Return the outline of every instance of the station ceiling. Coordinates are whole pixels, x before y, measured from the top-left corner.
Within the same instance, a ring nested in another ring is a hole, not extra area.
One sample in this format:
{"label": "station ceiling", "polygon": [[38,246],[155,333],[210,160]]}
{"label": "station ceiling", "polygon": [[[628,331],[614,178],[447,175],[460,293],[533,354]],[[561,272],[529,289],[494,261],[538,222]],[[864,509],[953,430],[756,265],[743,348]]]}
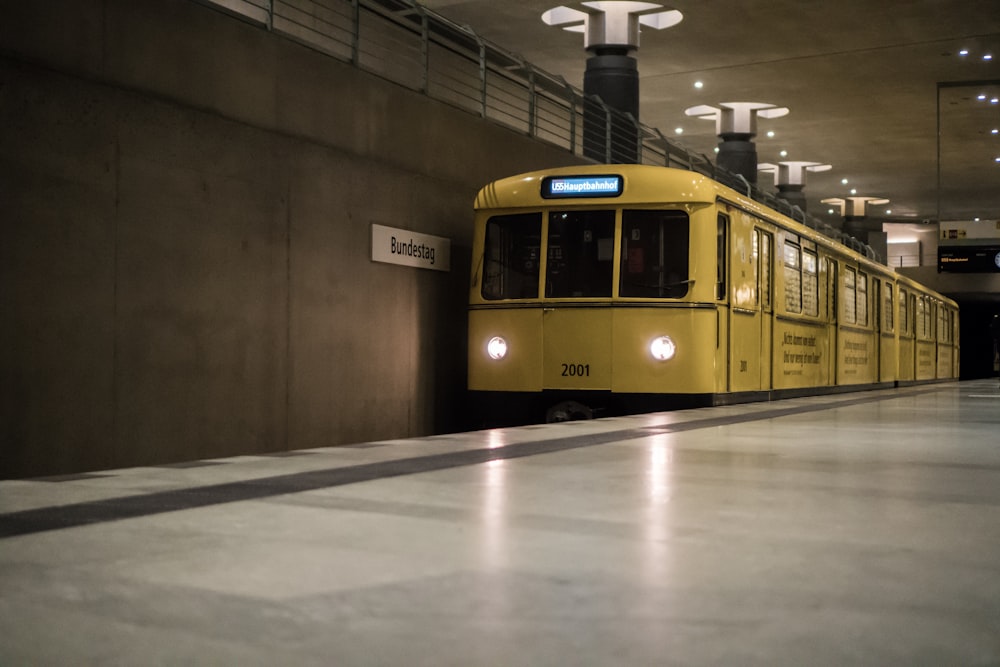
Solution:
{"label": "station ceiling", "polygon": [[[715,123],[686,116],[685,108],[729,102],[762,102],[790,108],[788,116],[760,121],[756,141],[760,162],[804,160],[833,165],[831,171],[808,174],[805,188],[810,212],[835,223],[840,218],[818,200],[855,195],[888,198],[889,204],[869,207],[868,217],[913,224],[943,220],[1000,219],[1000,0],[840,0],[831,3],[814,0],[674,0],[664,8],[681,10],[683,22],[666,30],[643,29],[637,57],[640,77],[640,120],[692,150],[714,158]],[[420,3],[457,23],[469,26],[486,39],[582,89],[586,57],[582,35],[543,24],[541,14],[561,3],[553,0],[424,0]],[[772,176],[760,174],[759,183],[769,187]]]}

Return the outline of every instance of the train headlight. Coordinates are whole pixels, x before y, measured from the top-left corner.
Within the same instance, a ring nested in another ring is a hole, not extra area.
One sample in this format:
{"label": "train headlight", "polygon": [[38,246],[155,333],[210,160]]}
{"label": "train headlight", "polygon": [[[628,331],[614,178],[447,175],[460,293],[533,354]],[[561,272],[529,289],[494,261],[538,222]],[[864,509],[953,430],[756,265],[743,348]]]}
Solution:
{"label": "train headlight", "polygon": [[495,360],[501,360],[506,356],[508,349],[507,342],[501,337],[496,336],[490,339],[487,344],[486,348],[488,356]]}
{"label": "train headlight", "polygon": [[673,358],[676,352],[676,346],[673,340],[667,336],[656,337],[650,344],[649,349],[654,359],[661,361],[665,361]]}

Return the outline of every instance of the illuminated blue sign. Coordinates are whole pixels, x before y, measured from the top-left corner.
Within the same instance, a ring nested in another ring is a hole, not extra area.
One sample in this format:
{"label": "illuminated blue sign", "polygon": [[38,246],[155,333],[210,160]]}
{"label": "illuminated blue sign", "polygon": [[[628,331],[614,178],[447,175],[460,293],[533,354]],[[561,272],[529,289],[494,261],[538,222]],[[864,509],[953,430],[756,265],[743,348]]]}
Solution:
{"label": "illuminated blue sign", "polygon": [[542,189],[541,193],[543,198],[571,198],[594,197],[616,197],[621,195],[623,190],[623,178],[618,175],[601,175],[594,176],[545,177],[542,181]]}

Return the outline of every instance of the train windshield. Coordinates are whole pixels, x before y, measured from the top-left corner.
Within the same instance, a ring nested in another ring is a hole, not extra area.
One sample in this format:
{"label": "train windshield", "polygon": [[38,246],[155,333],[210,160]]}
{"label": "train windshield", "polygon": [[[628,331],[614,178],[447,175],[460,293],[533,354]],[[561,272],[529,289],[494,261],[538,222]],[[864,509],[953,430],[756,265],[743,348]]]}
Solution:
{"label": "train windshield", "polygon": [[482,292],[483,297],[488,300],[538,298],[538,287],[542,213],[526,213],[491,217],[486,226]]}
{"label": "train windshield", "polygon": [[619,295],[625,297],[666,298],[682,298],[687,294],[689,285],[689,218],[685,212],[674,210],[624,210],[622,217],[621,271]]}
{"label": "train windshield", "polygon": [[549,216],[547,247],[547,263],[545,287],[545,297],[554,298],[611,297],[613,282],[615,210],[594,211],[553,211]]}

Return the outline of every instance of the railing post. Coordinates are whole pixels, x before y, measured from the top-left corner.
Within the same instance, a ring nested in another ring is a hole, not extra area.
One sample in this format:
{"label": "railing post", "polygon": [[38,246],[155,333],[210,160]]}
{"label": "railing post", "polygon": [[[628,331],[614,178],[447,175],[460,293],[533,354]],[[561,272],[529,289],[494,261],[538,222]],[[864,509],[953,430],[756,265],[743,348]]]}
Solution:
{"label": "railing post", "polygon": [[529,93],[528,100],[528,135],[532,137],[537,137],[536,116],[536,100],[535,77],[534,68],[529,64],[525,64],[528,71],[528,89]]}
{"label": "railing post", "polygon": [[484,42],[476,32],[474,35],[479,47],[479,62],[480,88],[480,109],[481,117],[487,118],[487,106],[488,102],[487,93],[487,78],[486,55],[486,47]]}
{"label": "railing post", "polygon": [[351,0],[352,12],[352,31],[351,54],[351,62],[356,67],[360,67],[360,0]]}
{"label": "railing post", "polygon": [[429,93],[430,69],[429,27],[429,20],[426,10],[420,5],[415,4],[415,8],[419,13],[421,17],[421,52],[423,64],[422,80],[420,89],[425,95]]}

